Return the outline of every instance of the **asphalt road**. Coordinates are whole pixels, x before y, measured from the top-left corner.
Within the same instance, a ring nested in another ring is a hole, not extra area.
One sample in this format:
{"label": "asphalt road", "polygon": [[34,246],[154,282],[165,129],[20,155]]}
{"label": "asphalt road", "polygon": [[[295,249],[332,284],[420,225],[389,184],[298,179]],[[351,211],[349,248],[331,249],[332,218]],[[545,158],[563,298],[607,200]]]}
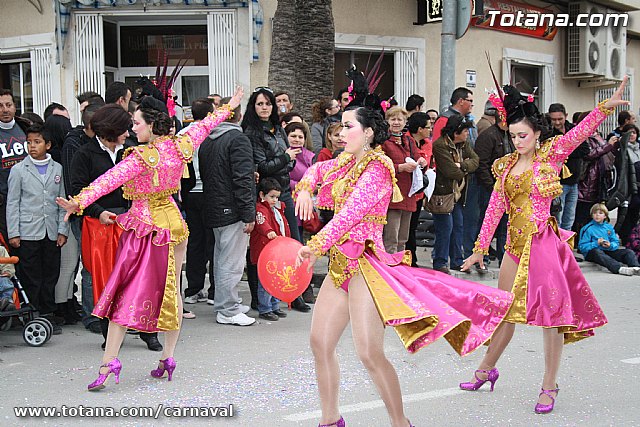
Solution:
{"label": "asphalt road", "polygon": [[[119,386],[110,380],[106,389],[95,393],[86,392],[86,386],[96,377],[101,355],[102,336],[89,333],[80,325],[63,327],[64,332],[39,348],[30,348],[23,342],[19,328],[0,333],[0,426],[37,425],[182,425],[277,426],[316,426],[320,417],[312,355],[307,344],[311,315],[292,311],[286,319],[271,323],[261,320],[249,327],[216,325],[213,310],[203,302],[189,307],[198,315],[196,319],[186,320],[176,355],[178,366],[172,382],[150,378],[149,371],[154,368],[159,354],[148,351],[139,338],[128,335],[120,355],[123,367]],[[596,336],[565,347],[559,380],[560,390],[555,411],[547,416],[533,413],[543,374],[542,334],[538,328],[521,326],[499,364],[500,376],[494,391],[462,392],[456,384],[470,379],[485,349],[461,359],[443,339],[415,355],[407,354],[394,332],[388,329],[386,336],[386,350],[400,377],[407,414],[415,426],[537,426],[640,426],[640,328],[640,277],[616,276],[583,262],[585,273],[610,323],[597,331]],[[341,366],[341,407],[348,426],[389,426],[386,412],[370,379],[355,355],[350,330],[346,330],[338,349]],[[52,407],[61,412],[64,404],[68,415],[83,412],[84,417],[15,417],[15,407]],[[220,407],[218,415],[230,409],[234,409],[231,419],[208,416],[173,417],[175,407]],[[96,417],[97,411],[119,410],[144,411],[147,406],[159,417]],[[243,283],[241,295],[249,301],[248,287]],[[427,252],[419,252],[419,259],[428,258]],[[486,284],[496,286],[495,279]]]}

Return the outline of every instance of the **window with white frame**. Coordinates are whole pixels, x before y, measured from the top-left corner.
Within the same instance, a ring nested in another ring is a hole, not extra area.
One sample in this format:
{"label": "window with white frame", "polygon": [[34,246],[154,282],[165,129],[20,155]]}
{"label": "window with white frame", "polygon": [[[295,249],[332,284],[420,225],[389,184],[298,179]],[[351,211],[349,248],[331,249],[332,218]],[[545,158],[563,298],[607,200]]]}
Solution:
{"label": "window with white frame", "polygon": [[[601,123],[598,129],[601,135],[606,136],[616,128],[618,127],[617,118],[619,111],[633,109],[633,93],[632,89],[634,84],[633,79],[633,69],[627,69],[627,75],[629,76],[629,80],[623,94],[623,99],[631,101],[631,107],[625,106],[616,108],[614,114],[608,115],[604,122]],[[596,90],[596,98],[595,100],[596,104],[611,97],[617,88],[618,85]]]}
{"label": "window with white frame", "polygon": [[0,87],[11,90],[15,99],[17,114],[19,115],[25,112],[33,112],[33,93],[32,84],[31,61],[29,54],[6,55],[0,56]]}
{"label": "window with white frame", "polygon": [[540,66],[536,66],[516,63],[512,62],[510,73],[512,83],[524,96],[533,95],[535,103],[539,110],[541,110],[540,99],[540,94],[543,90],[541,77],[544,69]]}
{"label": "window with white frame", "polygon": [[534,95],[538,107],[540,111],[546,111],[551,103],[555,102],[555,91],[553,83],[555,78],[555,59],[553,55],[539,53],[509,48],[503,48],[502,75],[502,83],[512,82],[519,83],[520,87],[516,86],[524,93],[530,93],[534,86],[534,81],[538,88]]}
{"label": "window with white frame", "polygon": [[[385,56],[381,70],[387,73],[376,90],[384,99],[393,96],[402,107],[411,94],[419,94],[423,96],[428,96],[426,89],[425,60],[426,40],[422,38],[382,36],[373,35],[336,33],[335,42],[336,54],[335,79],[336,91],[349,84],[343,74],[354,62],[358,63],[358,68],[364,71],[370,54],[372,59],[368,67],[372,67],[380,52],[384,50]],[[364,60],[362,67],[358,61],[362,62]],[[354,60],[349,63],[350,58]]]}

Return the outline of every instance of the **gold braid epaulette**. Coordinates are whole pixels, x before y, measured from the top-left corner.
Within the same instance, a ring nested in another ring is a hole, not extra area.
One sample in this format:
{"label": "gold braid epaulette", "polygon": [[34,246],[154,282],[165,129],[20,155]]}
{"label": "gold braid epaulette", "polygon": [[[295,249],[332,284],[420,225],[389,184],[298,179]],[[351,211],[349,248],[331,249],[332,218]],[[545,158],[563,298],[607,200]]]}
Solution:
{"label": "gold braid epaulette", "polygon": [[510,153],[494,161],[491,170],[493,175],[496,180],[501,179],[505,169],[509,168],[512,164],[517,158],[517,153]]}
{"label": "gold braid epaulette", "polygon": [[[153,172],[152,183],[155,186],[159,186],[159,179],[157,166],[160,164],[160,154],[158,149],[150,143],[150,144],[127,148],[123,155],[123,159],[132,153],[136,153],[142,160],[147,169]],[[129,192],[129,195],[136,193],[132,183],[126,183],[123,187],[124,196],[126,199]]]}
{"label": "gold braid epaulette", "polygon": [[185,162],[191,162],[194,153],[193,144],[190,137],[186,134],[179,137],[172,137],[173,141],[174,141],[184,163]]}
{"label": "gold braid epaulette", "polygon": [[555,145],[557,140],[564,135],[558,135],[544,141],[539,148],[536,153],[537,157],[543,162],[546,162],[554,150],[552,149]]}

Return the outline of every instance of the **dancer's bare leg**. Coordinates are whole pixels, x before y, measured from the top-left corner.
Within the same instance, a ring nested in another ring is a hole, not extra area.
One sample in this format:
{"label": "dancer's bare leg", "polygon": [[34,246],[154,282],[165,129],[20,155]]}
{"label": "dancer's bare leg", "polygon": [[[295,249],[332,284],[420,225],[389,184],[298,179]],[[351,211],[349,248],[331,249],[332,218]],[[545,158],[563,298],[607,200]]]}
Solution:
{"label": "dancer's bare leg", "polygon": [[[102,361],[105,365],[118,356],[120,348],[124,339],[126,331],[126,328],[114,322],[110,321],[106,341],[105,349]],[[100,373],[105,374],[109,372],[109,368],[103,367],[100,369]]]}
{"label": "dancer's bare leg", "polygon": [[381,320],[372,297],[362,275],[358,274],[352,278],[349,287],[349,310],[351,318],[351,324],[356,351],[361,361],[368,371],[387,409],[393,427],[405,427],[409,425],[408,421],[404,413],[401,391],[398,377],[394,368],[384,354],[384,326]]}
{"label": "dancer's bare leg", "polygon": [[340,419],[339,404],[339,368],[336,348],[339,340],[349,321],[349,308],[347,294],[341,289],[336,288],[330,276],[326,276],[320,290],[314,307],[310,335],[310,345],[314,356],[316,376],[318,385],[322,414],[320,424],[327,424],[332,423]]}
{"label": "dancer's bare leg", "polygon": [[165,344],[163,349],[162,360],[169,358],[174,356],[174,352],[178,341],[182,320],[183,303],[179,287],[180,287],[180,278],[182,271],[182,265],[186,252],[187,241],[186,240],[174,247],[174,255],[176,267],[175,269],[176,273],[177,303],[178,307],[177,310],[178,330],[168,331],[164,333],[165,337]]}
{"label": "dancer's bare leg", "polygon": [[[495,367],[499,359],[510,342],[513,336],[515,329],[515,324],[506,322],[502,322],[498,327],[492,338],[486,353],[478,369],[485,370],[489,370]],[[498,282],[498,288],[507,291],[511,291],[517,271],[518,265],[506,252],[501,265]],[[478,373],[478,377],[482,379],[486,379],[487,373]],[[474,377],[473,382],[476,382]]]}
{"label": "dancer's bare leg", "polygon": [[[543,379],[542,388],[547,390],[552,389],[556,389],[557,377],[560,365],[564,340],[564,333],[558,333],[558,328],[543,329],[543,337],[545,357],[545,373]],[[538,402],[542,404],[551,404],[552,402],[548,395],[542,394],[539,399]],[[554,397],[557,394],[553,393]]]}

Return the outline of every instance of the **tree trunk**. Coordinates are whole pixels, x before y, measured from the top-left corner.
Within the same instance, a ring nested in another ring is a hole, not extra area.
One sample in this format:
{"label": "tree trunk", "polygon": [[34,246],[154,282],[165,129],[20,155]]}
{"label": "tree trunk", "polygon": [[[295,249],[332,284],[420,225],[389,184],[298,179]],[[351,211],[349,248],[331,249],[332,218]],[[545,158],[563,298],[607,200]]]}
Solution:
{"label": "tree trunk", "polygon": [[285,90],[291,95],[295,110],[309,120],[312,102],[325,96],[333,96],[335,33],[331,0],[278,0],[278,5],[274,18],[272,47],[269,70],[269,82],[275,90]]}
{"label": "tree trunk", "polygon": [[269,85],[275,91],[284,90],[288,92],[292,100],[296,99],[296,91],[297,87],[295,73],[297,53],[297,25],[296,0],[278,0],[273,22],[272,38],[268,77]]}

